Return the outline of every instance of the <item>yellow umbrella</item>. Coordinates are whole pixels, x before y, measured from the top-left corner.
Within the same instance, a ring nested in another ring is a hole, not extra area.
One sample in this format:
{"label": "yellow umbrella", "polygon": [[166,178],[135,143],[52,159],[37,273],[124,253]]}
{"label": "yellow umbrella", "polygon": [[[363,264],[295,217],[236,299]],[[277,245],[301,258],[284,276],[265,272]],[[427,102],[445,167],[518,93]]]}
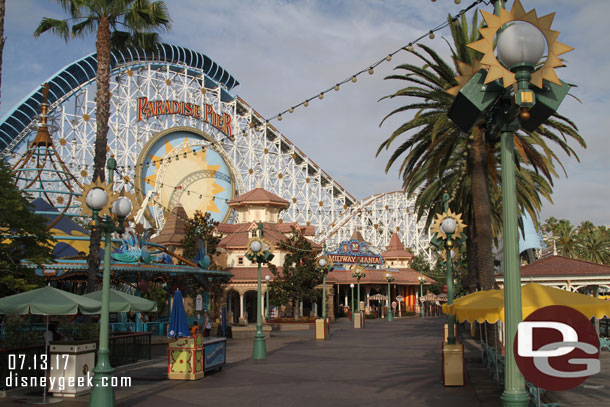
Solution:
{"label": "yellow umbrella", "polygon": [[[595,317],[600,318],[610,314],[610,302],[588,296],[534,283],[530,283],[522,287],[522,314],[524,319],[538,309],[552,305],[562,305],[571,307],[579,311],[589,318]],[[499,320],[504,321],[504,290],[489,290],[471,294],[456,300],[452,306],[444,307],[442,311],[455,315],[458,321],[473,321],[494,323]]]}

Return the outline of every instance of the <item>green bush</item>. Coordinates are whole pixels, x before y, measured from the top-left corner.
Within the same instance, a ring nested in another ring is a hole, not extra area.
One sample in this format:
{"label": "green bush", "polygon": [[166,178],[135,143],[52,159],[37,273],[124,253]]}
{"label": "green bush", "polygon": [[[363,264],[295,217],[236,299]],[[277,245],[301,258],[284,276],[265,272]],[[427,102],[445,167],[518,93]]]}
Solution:
{"label": "green bush", "polygon": [[19,315],[6,315],[4,318],[4,331],[2,336],[0,339],[0,348],[12,348],[25,347],[35,345],[40,345],[44,343],[43,331],[30,330],[29,323]]}

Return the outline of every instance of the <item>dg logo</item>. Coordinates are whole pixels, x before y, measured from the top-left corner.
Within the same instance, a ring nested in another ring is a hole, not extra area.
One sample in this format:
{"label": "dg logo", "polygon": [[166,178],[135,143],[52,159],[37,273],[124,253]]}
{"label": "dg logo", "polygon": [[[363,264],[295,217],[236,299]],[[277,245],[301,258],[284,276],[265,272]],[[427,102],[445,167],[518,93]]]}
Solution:
{"label": "dg logo", "polygon": [[519,324],[517,333],[514,343],[514,353],[517,365],[527,381],[539,387],[547,390],[556,391],[568,390],[581,384],[590,376],[600,372],[599,349],[599,339],[595,330],[589,319],[577,310],[566,306],[555,305],[542,308],[529,315],[524,321]]}

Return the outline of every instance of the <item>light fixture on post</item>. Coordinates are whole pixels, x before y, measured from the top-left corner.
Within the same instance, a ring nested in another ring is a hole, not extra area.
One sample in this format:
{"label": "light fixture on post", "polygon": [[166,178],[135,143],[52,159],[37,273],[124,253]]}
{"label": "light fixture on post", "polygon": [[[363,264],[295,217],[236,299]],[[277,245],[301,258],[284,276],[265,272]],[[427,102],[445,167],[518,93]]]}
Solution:
{"label": "light fixture on post", "polygon": [[357,301],[356,308],[356,313],[353,314],[353,318],[354,328],[362,328],[364,325],[364,320],[360,306],[360,279],[366,276],[364,267],[358,264],[352,268],[352,276],[357,279],[357,294],[356,301]]}
{"label": "light fixture on post", "polygon": [[326,250],[324,244],[323,255],[317,259],[315,269],[323,275],[322,314],[321,318],[316,320],[316,330],[315,335],[316,339],[325,340],[328,338],[329,328],[329,322],[326,315],[326,275],[335,268],[332,260],[326,256]]}
{"label": "light fixture on post", "polygon": [[[119,192],[113,192],[112,185],[103,183],[98,179],[90,184],[83,186],[82,196],[77,200],[81,203],[82,214],[91,217],[91,227],[95,229],[100,228],[104,235],[104,263],[102,279],[102,306],[100,318],[100,324],[99,345],[96,365],[94,369],[93,385],[89,401],[89,407],[115,406],[115,396],[113,387],[108,385],[112,380],[114,370],[110,363],[109,336],[109,306],[110,284],[110,272],[112,233],[117,232],[120,236],[125,230],[125,223],[134,206],[134,195],[123,190]],[[108,179],[113,180],[112,156],[107,166],[109,170]]]}
{"label": "light fixture on post", "polygon": [[420,318],[423,318],[424,316],[423,296],[423,284],[424,284],[426,280],[424,276],[421,275],[417,277],[420,284],[420,298],[419,296],[420,303],[419,308],[420,306]]}
{"label": "light fixture on post", "polygon": [[248,242],[248,249],[245,256],[248,260],[257,263],[257,313],[256,332],[254,338],[253,359],[267,359],[265,337],[262,328],[262,298],[261,293],[262,289],[261,284],[261,265],[264,263],[269,263],[275,256],[270,252],[271,244],[262,238],[263,234],[263,225],[259,221],[258,226],[258,237],[251,238]]}
{"label": "light fixture on post", "polygon": [[[448,204],[450,197],[446,191],[442,196],[445,212],[441,214],[437,214],[431,229],[433,236],[431,243],[437,247],[442,248],[445,250],[446,266],[447,304],[451,305],[453,302],[454,290],[452,265],[450,252],[456,243],[461,243],[466,240],[466,235],[462,232],[466,226],[462,221],[461,214],[456,214],[449,209]],[[455,317],[449,313],[446,327],[447,331],[446,338],[443,342],[442,354],[443,364],[443,382],[445,386],[460,386],[464,385],[463,369],[464,368],[463,355],[463,345],[456,343],[455,330]]]}
{"label": "light fixture on post", "polygon": [[270,276],[268,275],[265,276],[266,286],[266,307],[265,320],[268,320],[269,318],[270,307],[269,298],[269,286]]}
{"label": "light fixture on post", "polygon": [[[458,79],[459,86],[447,91],[456,97],[447,115],[466,133],[483,118],[492,126],[491,131],[501,133],[501,179],[502,195],[505,286],[505,342],[506,357],[504,391],[501,398],[504,406],[525,407],[529,402],[524,379],[518,368],[514,357],[513,346],[518,325],[522,319],[521,283],[519,261],[514,145],[514,133],[520,129],[532,132],[555,112],[569,91],[570,86],[558,78],[554,69],[564,65],[559,56],[573,49],[557,41],[559,32],[551,29],[554,13],[538,17],[535,10],[525,11],[520,0],[515,0],[510,12],[504,9],[504,1],[494,0],[494,14],[481,11],[486,24],[480,31],[480,39],[467,46],[483,54],[476,69],[472,67],[468,72],[471,77],[463,76]],[[547,56],[543,63],[538,63],[544,52],[544,42],[546,42]],[[494,43],[497,39],[498,58],[494,52]],[[512,85],[516,83],[516,90]]]}
{"label": "light fixture on post", "polygon": [[392,311],[390,283],[395,280],[391,273],[387,272],[385,275],[386,280],[388,284],[387,293],[388,314],[388,322],[391,322],[393,318]]}

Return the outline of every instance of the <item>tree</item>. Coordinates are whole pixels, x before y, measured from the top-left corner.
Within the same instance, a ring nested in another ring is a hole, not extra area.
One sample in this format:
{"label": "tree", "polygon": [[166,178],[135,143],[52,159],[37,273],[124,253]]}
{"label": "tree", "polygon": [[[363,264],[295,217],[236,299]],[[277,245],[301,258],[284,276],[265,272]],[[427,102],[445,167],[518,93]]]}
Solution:
{"label": "tree", "polygon": [[559,255],[601,264],[610,264],[610,233],[605,226],[595,226],[591,221],[583,221],[576,229],[569,220],[563,219],[558,220],[553,217],[547,219],[541,229],[544,234],[544,239],[546,244],[553,247]]}
{"label": "tree", "polygon": [[[417,195],[416,208],[420,218],[429,210],[428,223],[435,214],[443,212],[441,197],[446,190],[451,192],[450,208],[463,214],[467,225],[469,275],[477,277],[482,289],[491,289],[494,283],[494,272],[492,246],[494,238],[501,232],[501,181],[497,176],[500,165],[500,135],[483,121],[466,135],[446,116],[455,98],[445,91],[458,84],[454,76],[461,75],[465,64],[472,65],[481,55],[465,46],[478,39],[479,26],[476,13],[469,28],[465,15],[458,21],[450,20],[453,43],[450,47],[453,67],[442,59],[434,50],[424,45],[418,45],[423,52],[411,51],[424,65],[403,64],[397,67],[403,74],[389,75],[386,79],[405,81],[407,86],[384,98],[407,97],[415,101],[391,111],[381,122],[394,115],[414,112],[414,116],[401,125],[380,145],[377,154],[399,139],[406,137],[392,154],[386,166],[386,173],[401,158],[402,162],[399,170],[406,192]],[[569,137],[584,147],[585,143],[573,122],[555,113],[545,124],[532,133],[521,131],[515,133],[518,203],[521,210],[527,210],[536,223],[542,197],[550,200],[553,178],[556,174],[555,163],[561,164],[546,142],[557,144],[568,156],[577,155],[567,142]]]}
{"label": "tree", "polygon": [[3,50],[5,43],[6,38],[4,36],[4,25],[5,15],[6,9],[5,0],[0,0],[0,90],[1,88],[2,70],[3,54]]}
{"label": "tree", "polygon": [[[43,33],[51,31],[68,41],[69,36],[80,37],[96,32],[97,69],[96,114],[96,133],[93,180],[105,181],[105,170],[110,109],[110,58],[112,50],[133,46],[150,50],[159,42],[158,34],[151,31],[170,28],[170,19],[164,1],[136,0],[56,0],[69,15],[68,19],[61,20],[44,17],[35,31],[33,36],[38,37]],[[87,290],[93,292],[100,263],[100,250],[101,232],[99,229],[91,233]]]}
{"label": "tree", "polygon": [[32,289],[42,285],[42,278],[36,276],[34,271],[23,266],[22,261],[26,260],[39,265],[53,261],[52,247],[53,237],[46,228],[47,219],[43,216],[32,213],[29,202],[20,192],[8,167],[4,162],[0,161],[0,221],[0,230],[2,234],[0,241],[0,297]]}
{"label": "tree", "polygon": [[269,285],[270,297],[271,302],[278,305],[292,305],[294,310],[292,314],[296,317],[298,315],[297,308],[299,301],[304,300],[316,301],[320,296],[320,292],[316,287],[322,283],[322,275],[315,270],[316,260],[319,250],[314,249],[310,241],[304,237],[302,232],[294,227],[290,237],[280,243],[280,250],[287,251],[281,271],[271,264],[269,264],[269,269],[274,276]]}

